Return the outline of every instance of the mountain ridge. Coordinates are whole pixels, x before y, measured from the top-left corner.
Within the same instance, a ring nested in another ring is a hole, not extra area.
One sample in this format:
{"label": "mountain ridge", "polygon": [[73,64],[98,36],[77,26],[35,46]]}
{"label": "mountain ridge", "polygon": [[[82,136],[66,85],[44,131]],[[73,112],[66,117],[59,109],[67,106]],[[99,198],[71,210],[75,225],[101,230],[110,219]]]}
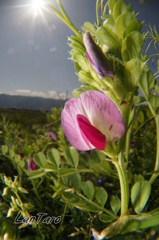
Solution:
{"label": "mountain ridge", "polygon": [[55,99],[39,97],[26,96],[16,95],[12,95],[1,93],[0,96],[0,108],[12,108],[28,110],[39,110],[50,111],[52,107],[54,107],[58,108],[62,106],[66,100]]}

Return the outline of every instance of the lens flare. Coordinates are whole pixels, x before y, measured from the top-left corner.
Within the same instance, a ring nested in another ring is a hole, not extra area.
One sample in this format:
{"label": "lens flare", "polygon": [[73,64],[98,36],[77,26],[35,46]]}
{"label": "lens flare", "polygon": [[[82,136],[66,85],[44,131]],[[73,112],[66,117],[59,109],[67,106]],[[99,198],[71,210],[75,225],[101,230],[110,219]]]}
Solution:
{"label": "lens flare", "polygon": [[43,7],[43,1],[41,0],[33,0],[32,6],[36,9],[41,9],[39,8]]}
{"label": "lens flare", "polygon": [[38,13],[41,13],[42,8],[44,8],[44,4],[43,0],[32,0],[31,8],[32,6],[34,13],[34,15],[40,14]]}

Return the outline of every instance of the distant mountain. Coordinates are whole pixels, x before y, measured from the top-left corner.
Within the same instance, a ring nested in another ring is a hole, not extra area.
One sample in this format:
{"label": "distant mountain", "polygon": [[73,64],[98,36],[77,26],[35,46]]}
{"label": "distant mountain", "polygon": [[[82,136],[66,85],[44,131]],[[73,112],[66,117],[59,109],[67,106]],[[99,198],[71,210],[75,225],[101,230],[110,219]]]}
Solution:
{"label": "distant mountain", "polygon": [[16,108],[32,110],[38,110],[42,109],[45,111],[50,111],[52,107],[56,107],[58,108],[62,106],[62,103],[65,101],[53,99],[48,99],[40,97],[34,97],[24,96],[14,95],[0,94],[0,108]]}

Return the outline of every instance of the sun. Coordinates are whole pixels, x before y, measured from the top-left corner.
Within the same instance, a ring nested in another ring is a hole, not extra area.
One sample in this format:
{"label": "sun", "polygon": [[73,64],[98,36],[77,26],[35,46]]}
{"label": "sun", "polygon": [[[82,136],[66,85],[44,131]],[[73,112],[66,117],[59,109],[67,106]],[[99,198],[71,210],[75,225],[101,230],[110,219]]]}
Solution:
{"label": "sun", "polygon": [[32,0],[32,7],[36,10],[40,10],[44,5],[44,4],[43,0]]}
{"label": "sun", "polygon": [[44,1],[42,0],[32,0],[31,6],[34,12],[34,15],[36,15],[41,12],[42,8],[44,8]]}

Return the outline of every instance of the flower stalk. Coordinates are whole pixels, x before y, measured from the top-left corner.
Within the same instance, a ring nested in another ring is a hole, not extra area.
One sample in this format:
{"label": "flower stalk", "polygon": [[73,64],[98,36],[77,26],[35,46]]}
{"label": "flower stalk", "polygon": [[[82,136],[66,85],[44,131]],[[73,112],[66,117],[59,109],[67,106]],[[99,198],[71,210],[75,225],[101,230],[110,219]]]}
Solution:
{"label": "flower stalk", "polygon": [[123,156],[122,152],[118,155],[118,159],[115,159],[111,162],[113,162],[117,170],[119,178],[120,183],[121,195],[121,217],[126,216],[124,215],[128,215],[128,210],[129,194],[129,190],[127,176],[123,161]]}
{"label": "flower stalk", "polygon": [[55,8],[51,5],[49,3],[48,5],[59,18],[73,31],[77,36],[78,37],[81,39],[82,39],[82,35],[72,22],[69,18],[62,5],[60,1],[61,0],[57,0],[57,2],[61,11],[61,13]]}
{"label": "flower stalk", "polygon": [[[156,152],[157,150],[156,155],[156,159],[154,171],[158,171],[159,169],[159,115],[156,115],[155,121],[156,123],[156,127],[157,141]],[[158,176],[159,175],[158,173],[154,173],[151,177],[149,181],[151,184],[153,183]]]}

